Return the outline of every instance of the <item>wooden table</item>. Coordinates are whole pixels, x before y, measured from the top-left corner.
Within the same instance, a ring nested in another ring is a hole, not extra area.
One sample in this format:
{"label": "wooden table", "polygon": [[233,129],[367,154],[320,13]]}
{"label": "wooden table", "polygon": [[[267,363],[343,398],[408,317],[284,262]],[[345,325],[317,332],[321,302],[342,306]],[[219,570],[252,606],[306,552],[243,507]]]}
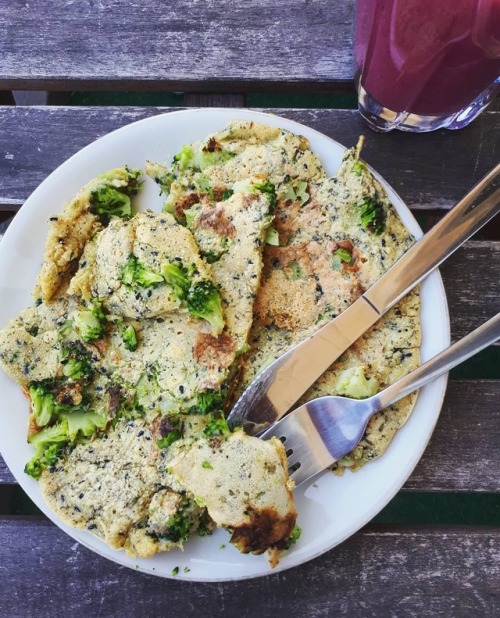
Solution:
{"label": "wooden table", "polygon": [[[172,110],[152,107],[82,107],[60,106],[16,107],[11,90],[51,90],[49,102],[63,101],[68,91],[98,90],[184,92],[184,106],[244,106],[252,93],[311,94],[353,92],[351,43],[352,1],[338,3],[327,0],[228,1],[224,0],[121,0],[69,2],[13,0],[0,5],[0,180],[0,235],[33,189],[67,157],[103,134],[138,119]],[[0,616],[66,616],[76,612],[85,616],[316,616],[495,616],[500,612],[500,529],[496,526],[462,525],[369,525],[340,546],[300,568],[258,579],[240,582],[204,584],[159,579],[122,568],[81,547],[45,518],[0,514]],[[433,221],[443,214],[499,159],[500,112],[487,112],[462,132],[439,131],[428,135],[376,134],[365,128],[353,109],[278,109],[272,112],[297,120],[351,146],[362,131],[367,135],[365,158],[391,183],[414,212],[431,215]],[[489,368],[449,383],[443,410],[431,443],[402,492],[442,492],[466,497],[500,493],[500,381],[495,359]],[[452,339],[456,340],[499,311],[500,239],[493,224],[480,237],[468,243],[441,268],[450,309]],[[0,457],[0,492],[5,496],[16,483]],[[498,360],[498,348],[488,351]]]}

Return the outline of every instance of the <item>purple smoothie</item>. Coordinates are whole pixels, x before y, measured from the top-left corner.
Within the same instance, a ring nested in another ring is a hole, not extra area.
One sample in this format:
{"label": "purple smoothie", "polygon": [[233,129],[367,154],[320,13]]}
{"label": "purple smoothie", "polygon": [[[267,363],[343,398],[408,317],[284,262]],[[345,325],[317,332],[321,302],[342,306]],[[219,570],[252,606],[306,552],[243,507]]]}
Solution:
{"label": "purple smoothie", "polygon": [[356,64],[361,75],[361,86],[376,100],[385,107],[397,112],[408,112],[425,116],[435,116],[455,113],[469,104],[500,75],[500,0],[358,0],[355,47]]}

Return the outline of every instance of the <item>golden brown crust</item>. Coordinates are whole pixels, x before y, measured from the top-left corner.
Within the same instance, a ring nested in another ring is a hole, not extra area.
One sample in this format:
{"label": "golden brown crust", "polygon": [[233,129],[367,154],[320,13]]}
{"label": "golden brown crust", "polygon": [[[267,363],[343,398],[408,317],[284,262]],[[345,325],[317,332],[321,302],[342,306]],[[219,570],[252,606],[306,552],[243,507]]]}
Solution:
{"label": "golden brown crust", "polygon": [[296,519],[295,513],[287,513],[284,517],[280,517],[279,513],[275,509],[267,507],[259,510],[249,506],[248,511],[250,521],[232,529],[231,543],[237,547],[240,552],[247,553],[261,554],[269,548],[286,540],[290,537],[294,528]]}
{"label": "golden brown crust", "polygon": [[231,222],[224,208],[221,204],[217,204],[210,209],[210,210],[202,212],[197,222],[200,228],[205,229],[212,230],[219,235],[231,238],[235,236],[236,232],[235,226]]}
{"label": "golden brown crust", "polygon": [[224,332],[217,337],[208,333],[198,332],[196,338],[193,352],[193,356],[196,363],[211,368],[221,367],[225,369],[231,365],[234,360],[236,349],[236,342],[230,335]]}

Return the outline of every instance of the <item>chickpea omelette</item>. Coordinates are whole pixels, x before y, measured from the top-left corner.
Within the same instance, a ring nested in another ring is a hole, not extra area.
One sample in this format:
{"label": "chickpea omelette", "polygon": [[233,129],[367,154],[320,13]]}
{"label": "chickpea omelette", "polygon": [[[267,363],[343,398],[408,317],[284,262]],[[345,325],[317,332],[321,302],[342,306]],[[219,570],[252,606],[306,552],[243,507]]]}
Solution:
{"label": "chickpea omelette", "polygon": [[[232,121],[224,130],[183,147],[168,165],[146,161],[144,171],[125,167],[105,171],[86,185],[52,219],[32,305],[0,330],[0,366],[21,387],[29,400],[27,438],[34,452],[24,471],[36,479],[51,510],[70,526],[93,533],[113,548],[143,558],[182,547],[192,534],[207,535],[217,527],[228,530],[231,543],[242,553],[266,554],[272,567],[299,536],[292,481],[288,478],[286,454],[280,440],[264,441],[229,428],[225,420],[233,402],[262,368],[344,310],[390,267],[414,242],[381,186],[360,157],[361,143],[347,151],[336,175],[329,178],[305,138],[285,130],[247,121]],[[420,325],[418,292],[413,292],[383,317],[337,361],[304,396],[303,401],[326,394],[367,397],[395,381],[419,365]],[[411,412],[416,395],[412,394],[374,416],[357,448],[333,467],[336,474],[357,469],[381,455]],[[164,198],[163,212],[136,212],[133,199],[145,182],[156,182]]]}

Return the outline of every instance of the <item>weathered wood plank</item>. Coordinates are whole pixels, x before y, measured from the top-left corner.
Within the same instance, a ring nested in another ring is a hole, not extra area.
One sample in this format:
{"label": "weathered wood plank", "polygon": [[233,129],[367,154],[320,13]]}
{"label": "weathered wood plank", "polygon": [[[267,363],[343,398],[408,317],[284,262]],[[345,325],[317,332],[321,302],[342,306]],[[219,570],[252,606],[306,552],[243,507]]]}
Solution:
{"label": "weathered wood plank", "polygon": [[463,337],[500,311],[500,242],[480,241],[475,241],[467,243],[442,265],[440,269],[443,279],[449,306],[452,338],[454,341]]}
{"label": "weathered wood plank", "polygon": [[[454,380],[449,383],[442,412],[433,436],[421,461],[405,486],[404,491],[441,491],[500,492],[500,479],[498,472],[500,461],[500,409],[498,403],[500,399],[500,381],[462,381]],[[0,456],[0,484],[16,483]]]}
{"label": "weathered wood plank", "polygon": [[500,380],[465,381],[453,380],[449,382],[442,410],[435,431],[423,456],[412,475],[405,485],[404,490],[428,491],[481,492],[500,492],[500,480],[498,472],[500,463]]}
{"label": "weathered wood plank", "polygon": [[[273,109],[268,111],[295,120],[320,131],[347,146],[352,146],[362,132],[367,136],[364,157],[399,193],[412,209],[449,209],[500,159],[500,141],[496,138],[500,131],[500,112],[486,112],[468,127],[460,131],[438,131],[433,133],[414,135],[398,132],[383,135],[372,132],[363,124],[355,110],[301,109]],[[0,107],[0,204],[5,209],[16,209],[46,176],[70,156],[99,137],[126,124],[154,115],[174,110],[155,108],[121,108],[111,107],[85,108],[43,107]]]}
{"label": "weathered wood plank", "polygon": [[[72,1],[39,0],[35,2],[5,2],[0,4],[0,87],[7,89],[74,90],[88,89],[235,92],[266,88],[285,89],[330,92],[333,84],[351,82],[353,75],[351,32],[353,0],[334,4],[328,0],[276,0],[272,4],[262,0],[179,0],[142,2],[138,0]],[[47,15],[58,16],[47,21]]]}
{"label": "weathered wood plank", "polygon": [[44,519],[0,519],[0,608],[2,615],[12,618],[77,614],[100,616],[157,616],[176,615],[187,618],[201,615],[228,617],[273,616],[277,618],[291,616],[326,617],[338,615],[375,616],[469,616],[482,617],[498,615],[500,596],[500,530],[496,528],[427,528],[370,526],[321,557],[289,571],[251,580],[210,584],[165,580],[135,572],[110,562],[79,545]]}

